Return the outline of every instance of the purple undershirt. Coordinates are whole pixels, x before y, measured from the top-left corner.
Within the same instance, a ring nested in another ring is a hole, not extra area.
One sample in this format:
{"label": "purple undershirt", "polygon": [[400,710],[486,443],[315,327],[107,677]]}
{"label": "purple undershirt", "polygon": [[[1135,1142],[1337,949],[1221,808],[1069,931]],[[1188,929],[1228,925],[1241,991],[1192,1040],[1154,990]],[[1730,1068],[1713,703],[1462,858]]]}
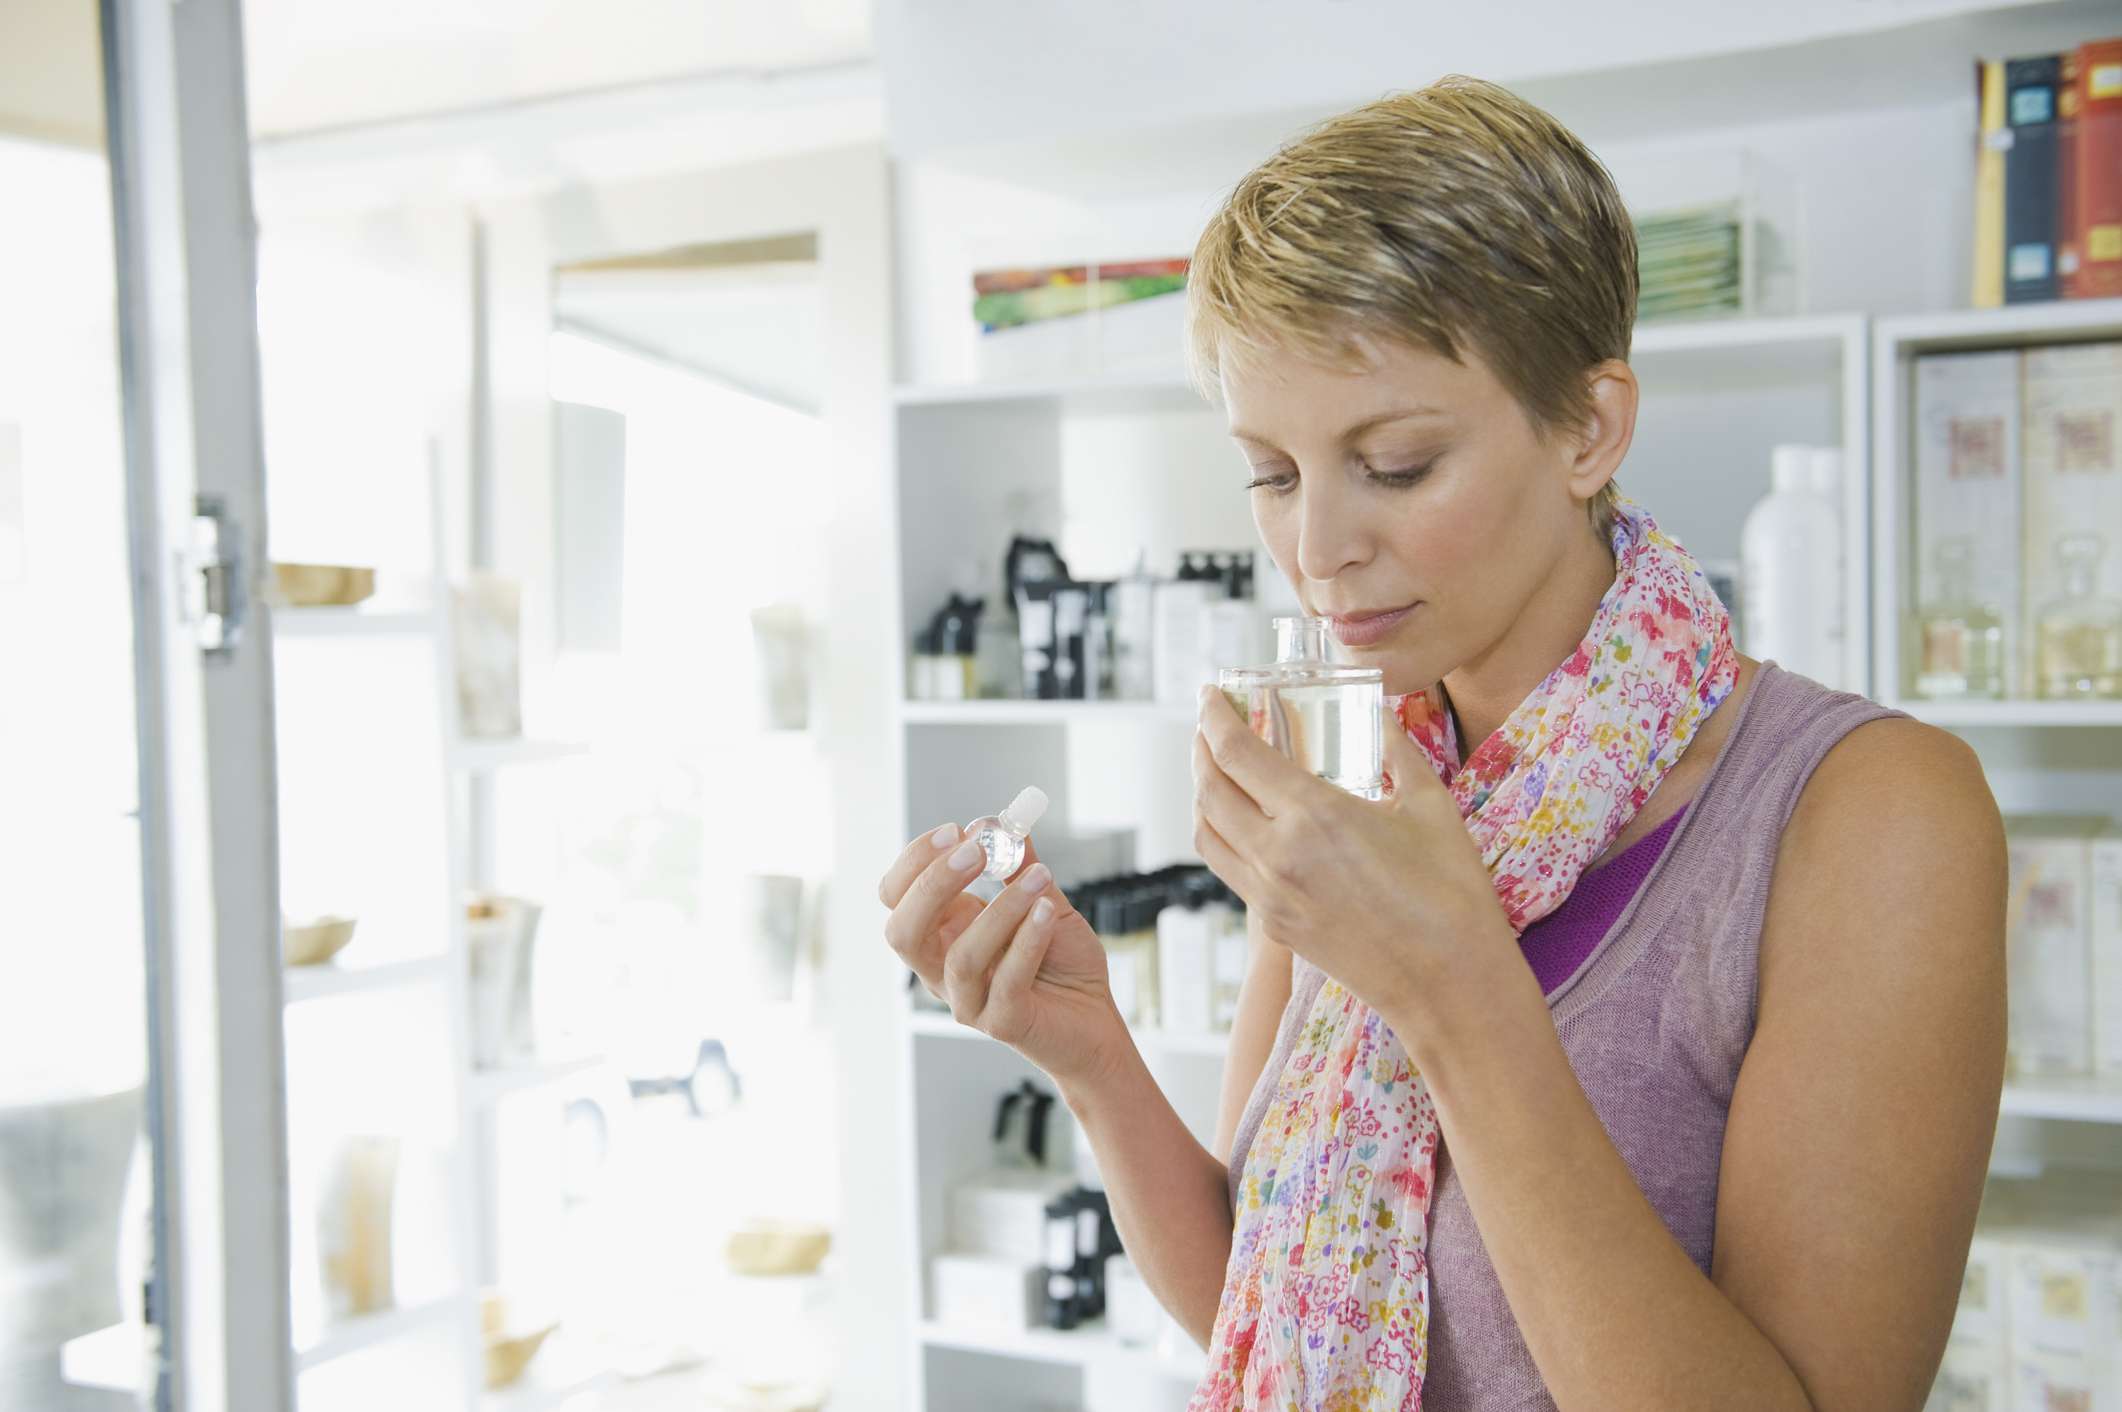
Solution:
{"label": "purple undershirt", "polygon": [[1573,890],[1556,910],[1528,927],[1520,936],[1520,946],[1545,994],[1551,994],[1574,975],[1611,928],[1646,879],[1688,808],[1684,808],[1604,863],[1581,875]]}

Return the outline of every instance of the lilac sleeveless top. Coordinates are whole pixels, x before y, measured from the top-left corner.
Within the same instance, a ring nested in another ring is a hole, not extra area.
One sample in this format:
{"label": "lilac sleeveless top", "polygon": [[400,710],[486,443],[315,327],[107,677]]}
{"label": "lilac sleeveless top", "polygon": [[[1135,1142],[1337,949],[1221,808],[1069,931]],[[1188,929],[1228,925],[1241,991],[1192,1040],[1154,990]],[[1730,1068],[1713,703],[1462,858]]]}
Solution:
{"label": "lilac sleeveless top", "polygon": [[[1521,935],[1521,948],[1540,979],[1570,1064],[1606,1130],[1667,1228],[1705,1274],[1709,1273],[1722,1142],[1730,1101],[1753,1030],[1761,926],[1782,831],[1807,779],[1827,750],[1859,724],[1900,714],[1854,694],[1837,692],[1764,661],[1701,789],[1682,812],[1585,876],[1562,906]],[[1555,1407],[1516,1327],[1446,1146],[1440,1148],[1430,1221],[1431,1299],[1429,1366],[1422,1402],[1434,1412],[1550,1412]],[[1272,1052],[1237,1127],[1229,1169],[1232,1194],[1278,1076],[1325,978],[1317,968],[1294,958],[1291,991]]]}

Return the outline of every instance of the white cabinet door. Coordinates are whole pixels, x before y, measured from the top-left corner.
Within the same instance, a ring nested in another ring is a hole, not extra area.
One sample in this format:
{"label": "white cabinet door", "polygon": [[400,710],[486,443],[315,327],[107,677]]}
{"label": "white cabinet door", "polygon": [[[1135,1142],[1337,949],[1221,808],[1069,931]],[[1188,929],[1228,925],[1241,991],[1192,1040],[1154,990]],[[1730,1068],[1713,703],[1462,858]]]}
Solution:
{"label": "white cabinet door", "polygon": [[156,1295],[168,1366],[158,1402],[181,1410],[291,1407],[284,1119],[270,636],[253,628],[250,605],[266,542],[259,428],[253,224],[238,0],[105,0],[102,11],[127,463],[139,773],[140,852],[152,1061],[148,1119],[160,1154]]}

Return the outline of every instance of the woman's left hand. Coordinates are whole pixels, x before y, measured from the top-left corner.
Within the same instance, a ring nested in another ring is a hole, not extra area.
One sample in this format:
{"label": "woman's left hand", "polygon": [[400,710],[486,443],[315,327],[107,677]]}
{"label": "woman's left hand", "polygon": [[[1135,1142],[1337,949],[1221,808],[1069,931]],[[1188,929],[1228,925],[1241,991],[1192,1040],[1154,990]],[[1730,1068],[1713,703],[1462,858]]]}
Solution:
{"label": "woman's left hand", "polygon": [[1449,792],[1388,708],[1383,726],[1384,762],[1393,789],[1383,801],[1362,800],[1314,776],[1254,735],[1219,689],[1203,688],[1193,754],[1195,847],[1212,871],[1232,887],[1259,918],[1267,936],[1309,960],[1383,1015],[1417,1016],[1426,1000],[1501,957],[1516,957],[1513,934],[1483,862]]}

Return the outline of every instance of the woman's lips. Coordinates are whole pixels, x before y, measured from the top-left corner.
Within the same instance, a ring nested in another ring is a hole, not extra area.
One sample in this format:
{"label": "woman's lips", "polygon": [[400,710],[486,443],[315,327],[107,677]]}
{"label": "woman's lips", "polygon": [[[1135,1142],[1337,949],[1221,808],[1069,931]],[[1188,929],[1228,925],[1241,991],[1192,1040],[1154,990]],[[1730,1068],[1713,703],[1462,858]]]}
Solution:
{"label": "woman's lips", "polygon": [[1344,646],[1357,647],[1370,645],[1381,640],[1420,605],[1416,603],[1401,608],[1377,614],[1344,616],[1333,616],[1331,620],[1335,636]]}

